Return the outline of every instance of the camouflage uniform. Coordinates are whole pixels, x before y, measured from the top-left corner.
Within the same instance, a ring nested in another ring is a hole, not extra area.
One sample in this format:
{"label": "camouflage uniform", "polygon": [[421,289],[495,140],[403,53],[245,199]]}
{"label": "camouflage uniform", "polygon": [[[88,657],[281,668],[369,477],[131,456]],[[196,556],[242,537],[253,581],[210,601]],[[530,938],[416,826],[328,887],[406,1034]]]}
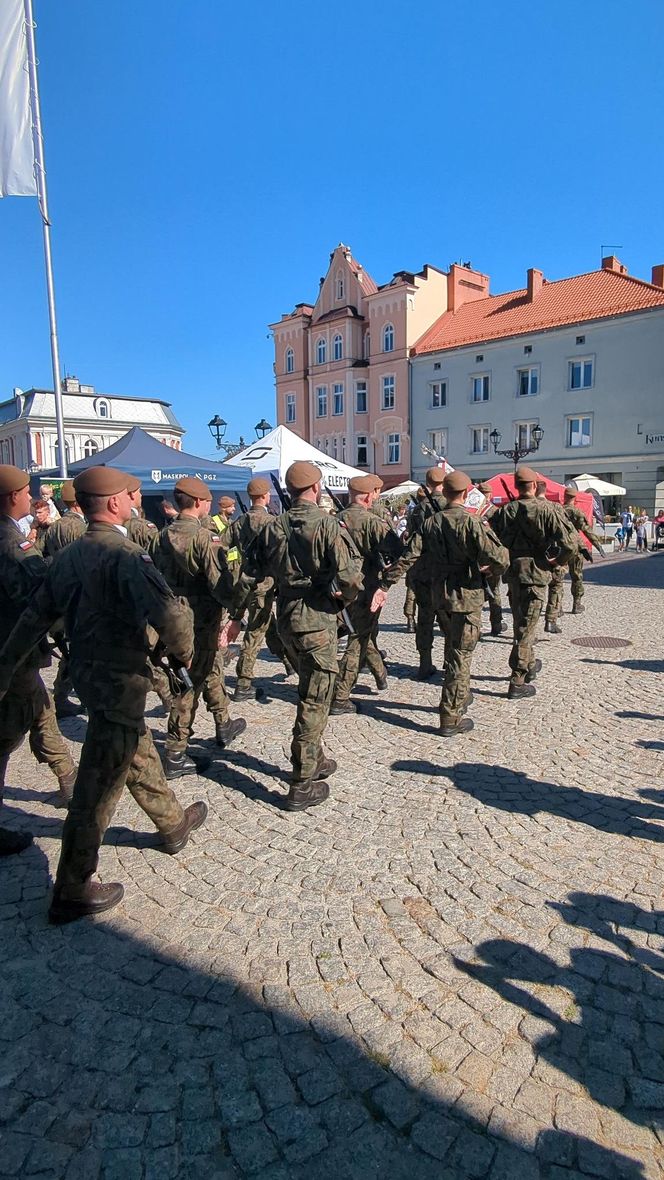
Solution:
{"label": "camouflage uniform", "polygon": [[[391,571],[381,571],[380,553],[391,563],[397,562],[404,550],[395,531],[382,515],[373,513],[357,502],[340,513],[338,518],[349,534],[363,561],[364,587],[348,608],[355,634],[349,636],[347,649],[342,661],[334,696],[335,704],[347,701],[357,681],[360,670],[365,660],[378,680],[383,681],[388,674],[375,642],[378,625],[378,614],[369,610],[375,590],[391,586],[400,575],[391,576]],[[368,649],[373,640],[374,659],[367,659]]]}
{"label": "camouflage uniform", "polygon": [[326,726],[339,667],[337,657],[337,614],[340,602],[333,597],[331,586],[334,579],[344,602],[350,603],[362,587],[361,560],[348,534],[341,529],[336,519],[309,501],[298,499],[289,511],[271,520],[259,536],[256,546],[256,567],[262,574],[273,573],[277,583],[277,622],[279,633],[288,653],[292,653],[299,673],[298,704],[291,747],[294,784],[315,780],[317,767],[322,759],[322,736]]}
{"label": "camouflage uniform", "polygon": [[[132,515],[126,523],[127,537],[143,550],[152,556],[159,542],[159,531],[155,525],[132,511]],[[168,678],[162,669],[149,660],[147,667],[153,690],[159,697],[165,709],[169,714],[173,703],[170,684]],[[147,632],[148,640],[152,651],[158,643],[159,637],[153,629],[148,627]]]}
{"label": "camouflage uniform", "polygon": [[[67,510],[60,518],[52,523],[46,535],[43,551],[44,556],[47,562],[53,559],[58,552],[82,536],[88,527],[84,517],[76,511]],[[69,665],[66,643],[61,645],[61,653],[53,689],[53,696],[57,711],[70,704],[68,699],[73,688]],[[57,623],[52,635],[58,645],[63,637],[62,630]],[[72,704],[69,712],[75,713],[75,708]]]}
{"label": "camouflage uniform", "polygon": [[152,550],[157,546],[159,539],[159,531],[153,523],[142,517],[133,513],[126,523],[127,537],[147,553],[152,554]]}
{"label": "camouflage uniform", "polygon": [[0,665],[6,672],[43,637],[56,618],[65,617],[70,641],[72,678],[81,701],[85,704],[90,715],[73,797],[63,831],[56,885],[78,895],[97,868],[99,847],[125,782],[134,798],[165,837],[183,823],[184,811],[168,785],[144,717],[146,694],[150,685],[147,664],[146,622],[157,630],[168,650],[185,663],[191,657],[192,631],[189,615],[174,598],[149,557],[112,525],[93,521],[82,538],[58,553],[2,650]]}
{"label": "camouflage uniform", "polygon": [[157,566],[175,595],[186,600],[193,614],[194,652],[189,674],[194,688],[174,699],[169,717],[166,750],[169,755],[178,755],[184,752],[192,732],[196,712],[201,694],[216,723],[222,725],[229,720],[229,703],[223,676],[223,662],[217,658],[219,635],[224,609],[233,599],[232,581],[223,552],[213,533],[193,517],[181,515],[163,529],[153,555]]}
{"label": "camouflage uniform", "polygon": [[[491,634],[497,636],[501,634],[503,629],[503,609],[501,585],[503,576],[499,573],[490,572],[485,575],[485,598],[488,604]],[[481,518],[482,524],[489,526],[491,520],[499,510],[496,505],[491,504]]]}
{"label": "camouflage uniform", "polygon": [[557,547],[557,564],[565,562],[574,548],[573,532],[545,499],[525,498],[507,504],[501,512],[498,534],[502,543],[510,550],[510,564],[507,578],[513,617],[513,643],[509,663],[512,672],[511,683],[517,687],[533,676],[535,667],[534,644],[537,625],[546,597],[546,589],[549,583],[551,567],[545,553],[553,546]]}
{"label": "camouflage uniform", "polygon": [[583,533],[595,548],[601,551],[601,542],[599,537],[593,532],[585,515],[574,503],[564,505],[563,510],[566,517],[576,532],[577,542],[575,550],[569,558],[568,564],[571,580],[571,588],[573,603],[573,610],[578,607],[584,594],[583,572],[584,560],[582,550],[583,542],[578,534]]}
{"label": "camouflage uniform", "polygon": [[[67,746],[57,726],[52,700],[41,679],[40,668],[50,664],[50,657],[41,650],[34,648],[13,674],[5,696],[0,702],[0,796],[10,754],[18,747],[28,732],[31,751],[39,763],[48,765],[59,780],[73,778],[75,767]],[[0,517],[0,644],[6,640],[25,606],[46,575],[47,567],[32,542],[28,541],[10,517]]]}
{"label": "camouflage uniform", "polygon": [[[247,612],[242,648],[236,667],[238,689],[248,689],[251,684],[257,657],[264,638],[271,653],[282,662],[286,656],[284,646],[279,636],[273,611],[276,592],[274,579],[268,576],[250,588],[245,604]],[[266,507],[254,506],[221,532],[221,545],[227,554],[236,552],[240,559],[255,543],[256,539],[272,518]]]}
{"label": "camouflage uniform", "polygon": [[410,537],[405,554],[398,564],[400,571],[409,576],[417,604],[416,631],[416,645],[420,659],[420,673],[425,676],[433,672],[432,657],[434,630],[434,623],[437,619],[443,635],[447,624],[446,614],[434,602],[432,580],[428,554],[423,553],[421,531],[425,521],[436,512],[442,511],[447,503],[442,495],[432,494],[433,505],[428,499],[418,503],[413,510],[409,527]]}
{"label": "camouflage uniform", "polygon": [[442,511],[430,515],[422,525],[422,552],[431,575],[434,611],[445,618],[445,655],[440,710],[441,724],[454,725],[461,718],[469,696],[471,659],[481,633],[481,615],[485,592],[480,567],[489,566],[492,574],[498,577],[508,568],[509,555],[489,526],[482,523],[462,506],[449,504]]}
{"label": "camouflage uniform", "polygon": [[[563,585],[566,567],[562,565],[551,566],[550,581],[547,594],[545,610],[545,623],[549,625],[556,624],[558,618],[562,612],[563,592]],[[563,525],[567,525],[567,518],[564,511],[563,505],[555,501],[547,501],[552,510],[562,521]]]}

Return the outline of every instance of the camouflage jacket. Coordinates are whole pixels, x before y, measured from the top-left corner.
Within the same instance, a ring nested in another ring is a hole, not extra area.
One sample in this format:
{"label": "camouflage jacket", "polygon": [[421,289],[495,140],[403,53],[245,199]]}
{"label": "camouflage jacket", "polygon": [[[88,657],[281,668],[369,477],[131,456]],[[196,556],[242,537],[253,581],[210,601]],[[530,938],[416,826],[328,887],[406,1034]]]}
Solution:
{"label": "camouflage jacket", "polygon": [[510,561],[508,579],[524,584],[544,586],[550,581],[552,563],[549,558],[555,558],[555,564],[563,565],[575,551],[577,546],[574,530],[561,514],[545,498],[521,498],[508,504],[494,517],[497,532],[501,542],[509,549]]}
{"label": "camouflage jacket", "polygon": [[274,579],[270,577],[264,578],[257,582],[251,575],[250,570],[256,539],[273,518],[265,507],[253,507],[229,525],[220,535],[220,544],[229,557],[235,551],[242,564],[243,587],[246,593],[267,594],[274,586]]}
{"label": "camouflage jacket", "polygon": [[111,524],[92,522],[84,535],[56,555],[0,652],[3,687],[12,668],[31,651],[57,619],[64,616],[70,643],[71,671],[75,685],[83,687],[87,703],[110,718],[140,729],[144,724],[145,695],[149,688],[147,624],[156,630],[168,651],[185,664],[191,659],[193,638],[190,613],[176,600],[150,558]]}
{"label": "camouflage jacket", "polygon": [[218,626],[224,607],[232,608],[235,596],[233,580],[218,538],[195,517],[181,515],[162,530],[152,554],[157,567],[176,596],[186,599],[193,612],[195,629]]}
{"label": "camouflage jacket", "polygon": [[422,525],[422,551],[427,563],[439,607],[446,611],[467,613],[481,608],[484,598],[484,574],[499,576],[509,567],[509,553],[500,543],[490,526],[482,522],[461,505],[448,505],[445,509],[429,516]]}
{"label": "camouflage jacket", "polygon": [[[274,575],[277,585],[277,612],[293,632],[301,633],[336,627],[336,616],[341,603],[351,603],[363,587],[362,561],[348,532],[340,526],[337,520],[309,501],[297,499],[289,511],[276,518],[272,517],[257,539],[255,565],[261,576]],[[341,595],[341,600],[334,597],[333,582]]]}
{"label": "camouflage jacket", "polygon": [[584,513],[575,505],[570,504],[563,506],[563,512],[577,533],[583,533],[593,546],[599,550],[601,546],[601,541],[598,535],[592,530],[588,521]]}
{"label": "camouflage jacket", "polygon": [[81,537],[87,528],[87,523],[84,517],[75,511],[67,511],[61,518],[53,523],[48,529],[45,539],[43,551],[45,558],[51,559],[62,549]]}
{"label": "camouflage jacket", "polygon": [[363,560],[363,572],[364,588],[358,596],[358,601],[370,601],[378,587],[386,588],[398,581],[398,577],[390,578],[391,572],[383,568],[386,563],[392,565],[403,555],[403,546],[392,526],[382,515],[378,515],[359,504],[352,504],[339,514],[338,520],[348,532],[356,548]]}
{"label": "camouflage jacket", "polygon": [[395,580],[406,573],[410,572],[412,582],[427,583],[431,581],[432,573],[429,563],[429,554],[424,552],[422,542],[422,530],[425,522],[431,517],[444,509],[447,502],[443,496],[438,494],[431,496],[436,508],[427,498],[418,503],[413,509],[409,518],[408,531],[408,542],[403,556],[394,568]]}
{"label": "camouflage jacket", "polygon": [[[0,516],[0,643],[4,643],[46,574],[47,567],[35,544],[25,537],[11,517]],[[50,663],[50,659],[44,657],[45,641],[41,649],[33,646],[14,680],[13,689],[20,691],[34,679],[35,670]]]}
{"label": "camouflage jacket", "polygon": [[383,521],[393,530],[394,527],[392,515],[387,506],[378,500],[376,500],[372,505],[369,511],[379,519]]}
{"label": "camouflage jacket", "polygon": [[149,554],[157,546],[159,537],[159,531],[155,525],[146,519],[136,515],[132,515],[126,523],[127,534],[128,538]]}

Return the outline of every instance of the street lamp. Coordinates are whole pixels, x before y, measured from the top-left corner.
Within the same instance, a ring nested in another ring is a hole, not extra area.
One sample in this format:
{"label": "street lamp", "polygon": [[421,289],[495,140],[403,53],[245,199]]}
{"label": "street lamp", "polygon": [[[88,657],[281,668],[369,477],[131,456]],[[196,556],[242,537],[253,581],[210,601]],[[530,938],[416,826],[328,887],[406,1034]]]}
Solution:
{"label": "street lamp", "polygon": [[268,423],[264,417],[263,417],[260,422],[255,425],[255,431],[258,439],[263,439],[267,433],[268,433],[272,430],[272,426]]}
{"label": "street lamp", "polygon": [[[227,457],[231,457],[244,450],[247,444],[241,435],[238,442],[223,442],[228,425],[225,420],[216,414],[207,425],[215,441],[218,450],[223,449],[226,453]],[[254,427],[257,438],[261,439],[272,430],[272,426],[263,417]]]}
{"label": "street lamp", "polygon": [[222,449],[222,441],[225,435],[227,428],[227,422],[217,414],[216,414],[207,425],[212,435],[215,440],[217,449]]}
{"label": "street lamp", "polygon": [[521,458],[538,450],[540,446],[544,433],[543,429],[538,424],[530,432],[531,445],[522,447],[516,437],[513,448],[509,449],[499,450],[499,445],[502,437],[501,432],[495,429],[489,435],[493,448],[495,454],[501,455],[511,459],[516,470],[516,468]]}
{"label": "street lamp", "polygon": [[443,455],[438,454],[435,450],[423,443],[421,443],[421,451],[423,455],[433,458],[437,464],[445,464],[445,459]]}

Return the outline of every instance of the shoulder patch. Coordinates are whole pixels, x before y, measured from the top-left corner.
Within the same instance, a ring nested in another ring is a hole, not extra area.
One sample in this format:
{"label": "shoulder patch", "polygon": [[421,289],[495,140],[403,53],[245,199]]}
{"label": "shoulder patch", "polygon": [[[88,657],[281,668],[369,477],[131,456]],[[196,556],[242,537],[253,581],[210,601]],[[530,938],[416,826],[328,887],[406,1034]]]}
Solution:
{"label": "shoulder patch", "polygon": [[19,544],[19,549],[24,550],[31,549],[33,546],[33,542],[29,541],[30,540],[25,540]]}
{"label": "shoulder patch", "polygon": [[151,557],[147,553],[143,552],[141,552],[139,556],[144,562],[151,564],[153,564]]}

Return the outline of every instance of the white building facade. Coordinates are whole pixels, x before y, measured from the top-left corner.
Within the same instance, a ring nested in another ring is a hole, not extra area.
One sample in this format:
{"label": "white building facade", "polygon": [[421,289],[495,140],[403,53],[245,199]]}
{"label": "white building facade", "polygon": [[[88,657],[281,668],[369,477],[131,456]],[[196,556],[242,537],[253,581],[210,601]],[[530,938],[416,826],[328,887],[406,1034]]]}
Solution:
{"label": "white building facade", "polygon": [[[98,393],[93,386],[82,385],[76,377],[66,377],[62,383],[63,411],[68,464],[94,455],[114,443],[134,426],[139,426],[163,443],[179,450],[185,432],[173,413],[170,403],[157,399]],[[59,465],[54,396],[53,391],[34,389],[25,392],[16,389],[12,398],[0,403],[0,462],[13,464],[24,469],[49,470]]]}
{"label": "white building facade", "polygon": [[430,461],[420,453],[423,442],[477,479],[512,469],[511,460],[494,454],[492,432],[500,432],[499,450],[530,445],[532,430],[538,425],[544,432],[540,449],[523,460],[560,483],[586,472],[627,487],[624,502],[644,507],[651,514],[664,506],[664,267],[654,267],[651,284],[629,277],[617,259],[605,259],[601,271],[548,284],[539,271],[529,271],[526,289],[484,299],[451,315],[447,312],[416,345],[411,358],[412,471],[414,479],[421,479]]}

